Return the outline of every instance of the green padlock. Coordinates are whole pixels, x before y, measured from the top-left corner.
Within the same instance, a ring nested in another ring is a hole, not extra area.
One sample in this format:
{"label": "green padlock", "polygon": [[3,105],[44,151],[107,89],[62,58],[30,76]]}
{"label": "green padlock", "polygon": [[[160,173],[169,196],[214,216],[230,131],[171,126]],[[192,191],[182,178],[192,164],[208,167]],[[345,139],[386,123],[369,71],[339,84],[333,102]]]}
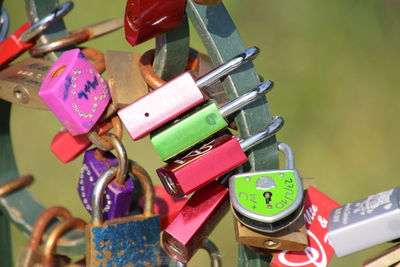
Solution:
{"label": "green padlock", "polygon": [[302,213],[303,207],[302,203],[303,197],[303,186],[299,174],[294,168],[294,161],[293,154],[289,146],[283,143],[278,143],[278,149],[285,154],[287,169],[244,173],[238,174],[231,177],[229,185],[232,208],[234,216],[244,225],[254,230],[268,233],[277,232],[296,220]]}

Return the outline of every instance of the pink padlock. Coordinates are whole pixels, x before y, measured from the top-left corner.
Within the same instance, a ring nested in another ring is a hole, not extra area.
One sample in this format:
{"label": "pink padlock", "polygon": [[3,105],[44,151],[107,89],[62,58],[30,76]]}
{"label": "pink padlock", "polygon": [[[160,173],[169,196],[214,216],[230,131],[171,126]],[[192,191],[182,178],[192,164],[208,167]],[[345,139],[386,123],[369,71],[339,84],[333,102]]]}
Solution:
{"label": "pink padlock", "polygon": [[50,69],[45,79],[40,88],[39,95],[65,127],[73,136],[87,133],[94,125],[102,114],[110,100],[110,95],[109,88],[107,83],[96,70],[94,66],[90,63],[79,49],[73,49],[63,53]]}

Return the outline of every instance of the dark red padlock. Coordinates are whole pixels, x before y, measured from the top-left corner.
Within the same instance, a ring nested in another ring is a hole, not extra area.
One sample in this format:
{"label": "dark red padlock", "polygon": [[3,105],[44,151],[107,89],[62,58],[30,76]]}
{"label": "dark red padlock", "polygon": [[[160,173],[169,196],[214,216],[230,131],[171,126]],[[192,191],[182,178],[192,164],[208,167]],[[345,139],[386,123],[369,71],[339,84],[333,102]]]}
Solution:
{"label": "dark red padlock", "polygon": [[[50,149],[59,160],[64,163],[67,163],[75,159],[89,147],[93,144],[88,138],[86,134],[74,136],[71,135],[68,130],[62,130],[54,137],[50,145]],[[103,123],[99,126],[95,126],[94,130],[100,135],[102,135],[109,131],[112,127],[112,124],[108,121]]]}
{"label": "dark red padlock", "polygon": [[[176,217],[182,209],[189,199],[185,198],[179,198],[172,196],[165,191],[164,187],[160,186],[154,185],[155,194],[154,209],[154,213],[160,215],[160,231],[164,231],[168,226]],[[143,197],[141,197],[138,202],[138,207],[143,208],[144,202]]]}
{"label": "dark red padlock", "polygon": [[195,191],[242,164],[247,161],[247,157],[245,151],[264,140],[272,136],[282,127],[284,122],[281,117],[274,117],[274,120],[264,129],[245,139],[239,140],[234,136],[230,135],[223,135],[191,151],[187,154],[175,160],[166,166],[156,170],[159,177],[165,188],[169,194],[177,196],[185,196]]}
{"label": "dark red padlock", "polygon": [[[214,181],[196,192],[195,192],[174,220],[165,230],[162,237],[163,244],[165,251],[177,260],[184,263],[188,262],[200,247],[202,243],[211,233],[224,216],[229,211],[229,189],[222,185],[220,181]],[[228,177],[224,175],[221,179]]]}
{"label": "dark red padlock", "polygon": [[184,13],[186,0],[170,0],[166,1],[154,0],[128,0],[125,9],[125,20],[124,24],[126,40],[133,46],[134,46],[150,39],[158,35],[178,27],[181,23]]}

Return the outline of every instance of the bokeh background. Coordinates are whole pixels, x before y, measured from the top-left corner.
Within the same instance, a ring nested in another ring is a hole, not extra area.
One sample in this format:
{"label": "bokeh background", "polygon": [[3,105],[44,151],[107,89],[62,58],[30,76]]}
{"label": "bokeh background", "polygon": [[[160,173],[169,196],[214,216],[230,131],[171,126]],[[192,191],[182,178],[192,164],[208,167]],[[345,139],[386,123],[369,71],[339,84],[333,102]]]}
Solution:
{"label": "bokeh background", "polygon": [[[400,16],[400,2],[392,0],[282,1],[269,0],[224,1],[247,46],[257,45],[261,50],[261,54],[255,61],[256,69],[263,77],[275,81],[275,89],[267,96],[272,114],[283,116],[287,122],[278,135],[278,139],[289,144],[294,150],[297,168],[303,177],[314,177],[320,190],[341,204],[360,199],[367,196],[399,185],[399,151],[400,77],[399,72]],[[74,215],[86,219],[90,219],[78,198],[76,191],[82,157],[68,164],[61,164],[49,150],[50,140],[62,126],[50,112],[36,111],[14,106],[12,110],[12,135],[18,167],[21,174],[33,174],[36,179],[29,191],[45,206],[62,205],[70,209]],[[87,0],[75,2],[75,7],[65,18],[66,26],[71,30],[109,18],[123,16],[126,1]],[[235,266],[237,261],[237,250],[232,223],[232,216],[229,212],[210,237],[219,247],[223,255],[224,266]],[[153,170],[162,165],[148,139],[133,143],[125,134],[124,140],[130,157],[145,167],[153,176],[155,183],[160,184]],[[125,41],[123,29],[84,44],[102,50],[120,50],[142,52],[155,46],[153,40],[133,48]],[[361,266],[361,262],[389,245],[386,244],[342,258],[334,257],[329,266]],[[10,33],[26,21],[24,1],[5,0],[4,5],[11,17]],[[13,226],[12,234],[15,259],[28,240]],[[208,266],[208,256],[201,250],[188,266]],[[193,29],[190,46],[199,50],[205,51]]]}

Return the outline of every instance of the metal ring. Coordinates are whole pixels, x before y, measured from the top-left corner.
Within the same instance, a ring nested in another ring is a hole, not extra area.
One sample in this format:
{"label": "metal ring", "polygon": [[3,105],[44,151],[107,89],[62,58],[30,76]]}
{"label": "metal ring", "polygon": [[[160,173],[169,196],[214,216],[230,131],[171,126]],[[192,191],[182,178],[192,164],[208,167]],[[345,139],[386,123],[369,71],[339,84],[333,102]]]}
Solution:
{"label": "metal ring", "polygon": [[115,135],[111,133],[107,133],[103,138],[112,145],[115,150],[117,159],[118,159],[118,168],[115,181],[118,186],[124,186],[126,179],[128,175],[128,160],[126,150],[120,139],[115,136]]}
{"label": "metal ring", "polygon": [[1,14],[0,21],[1,25],[0,38],[0,42],[2,42],[7,36],[9,28],[9,18],[8,14],[5,9],[6,8],[1,8]]}
{"label": "metal ring", "polygon": [[[96,131],[92,130],[87,135],[88,139],[98,148],[104,151],[110,151],[114,148],[110,142],[106,139],[101,137]],[[111,119],[113,125],[114,133],[117,138],[121,140],[122,138],[122,134],[123,130],[122,129],[122,125],[121,121],[118,116],[116,116]]]}
{"label": "metal ring", "polygon": [[59,50],[63,48],[80,44],[90,39],[90,33],[87,29],[82,29],[82,30],[75,33],[59,39],[49,42],[45,44],[37,45],[33,47],[29,50],[29,53],[34,57],[38,57],[42,56],[47,53],[52,51]]}
{"label": "metal ring", "polygon": [[0,197],[3,197],[21,188],[25,187],[29,185],[33,182],[34,179],[32,175],[24,175],[26,176],[21,176],[10,181],[2,185],[0,185]]}
{"label": "metal ring", "polygon": [[21,34],[19,38],[22,42],[27,42],[39,35],[53,23],[65,16],[73,7],[73,2],[69,1],[60,5],[56,8],[50,13],[35,23]]}
{"label": "metal ring", "polygon": [[[166,83],[166,82],[157,75],[154,71],[152,67],[153,62],[155,54],[155,49],[151,49],[144,53],[141,57],[139,63],[139,68],[142,75],[144,79],[148,85],[151,89],[156,89]],[[198,71],[199,69],[199,56],[198,58],[199,53],[194,49],[190,48],[189,54],[189,58],[188,63],[185,70],[189,70]]]}

